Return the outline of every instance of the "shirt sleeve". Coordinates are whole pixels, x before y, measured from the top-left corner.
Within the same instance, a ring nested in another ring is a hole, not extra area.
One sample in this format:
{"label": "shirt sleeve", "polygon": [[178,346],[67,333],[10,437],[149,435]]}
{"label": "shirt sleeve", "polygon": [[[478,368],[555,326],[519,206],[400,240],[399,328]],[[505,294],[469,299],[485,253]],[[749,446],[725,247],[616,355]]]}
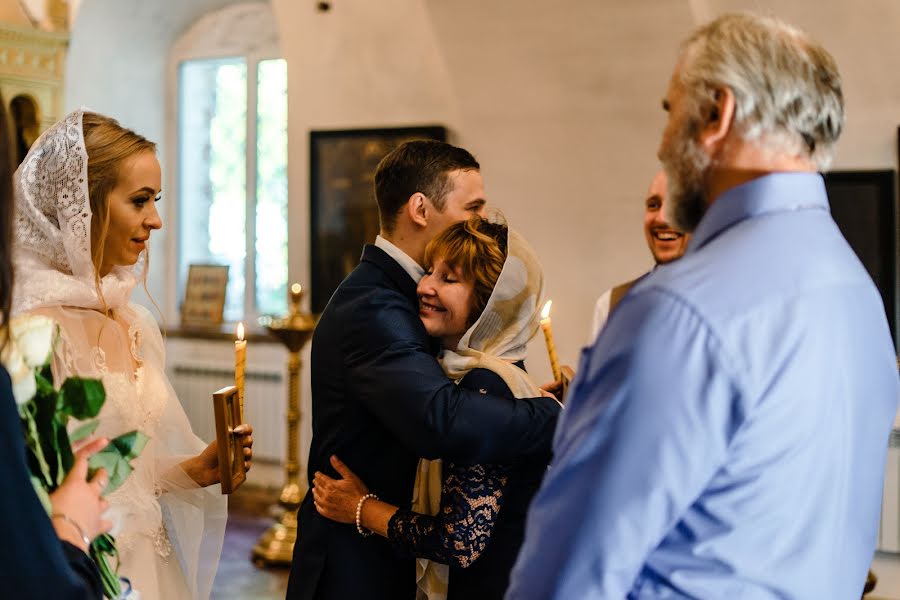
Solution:
{"label": "shirt sleeve", "polygon": [[620,312],[601,333],[595,346],[584,351],[570,400],[554,439],[554,460],[528,514],[525,543],[512,574],[508,598],[626,598],[649,555],[699,495],[723,462],[729,445],[746,412],[737,379],[727,367],[731,362],[718,338],[689,305],[667,293],[652,288],[630,296],[616,309]]}
{"label": "shirt sleeve", "polygon": [[503,503],[503,494],[508,480],[506,467],[499,465],[483,465],[461,466],[448,463],[445,467],[439,512],[434,516],[420,514],[407,509],[398,509],[389,521],[388,537],[395,549],[402,555],[411,555],[465,568],[471,565],[487,547],[498,515]]}
{"label": "shirt sleeve", "polygon": [[[508,467],[503,465],[484,465],[462,466],[446,462],[443,476],[440,508],[436,516],[425,515],[401,508],[391,517],[388,528],[388,537],[394,547],[400,554],[420,557],[465,568],[472,564],[487,547],[503,501],[508,479]],[[486,369],[473,369],[460,381],[459,386],[485,395],[492,394],[499,397],[514,398],[511,392],[500,376]]]}

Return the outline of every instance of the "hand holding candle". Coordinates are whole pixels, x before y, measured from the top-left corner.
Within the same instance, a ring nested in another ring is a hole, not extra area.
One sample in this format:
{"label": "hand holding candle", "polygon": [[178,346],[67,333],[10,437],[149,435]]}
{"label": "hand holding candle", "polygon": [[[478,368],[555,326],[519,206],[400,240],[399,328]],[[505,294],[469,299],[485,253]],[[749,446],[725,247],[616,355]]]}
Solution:
{"label": "hand holding candle", "polygon": [[235,385],[238,391],[238,397],[241,417],[240,422],[243,423],[244,419],[244,388],[246,360],[246,350],[247,342],[244,338],[244,328],[242,323],[239,323],[237,330],[237,339],[235,342]]}
{"label": "hand holding candle", "polygon": [[549,316],[552,300],[548,300],[541,313],[541,327],[544,333],[549,355],[553,377],[555,381],[559,381],[562,377],[558,358],[553,339],[551,321]]}

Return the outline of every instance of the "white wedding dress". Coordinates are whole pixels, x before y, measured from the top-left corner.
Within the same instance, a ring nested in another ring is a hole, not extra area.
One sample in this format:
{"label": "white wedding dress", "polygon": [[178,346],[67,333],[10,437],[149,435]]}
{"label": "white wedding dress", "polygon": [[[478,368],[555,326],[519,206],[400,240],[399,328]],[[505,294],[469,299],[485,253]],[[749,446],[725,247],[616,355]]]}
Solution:
{"label": "white wedding dress", "polygon": [[36,142],[15,176],[16,205],[13,315],[27,313],[47,315],[61,325],[52,365],[56,386],[70,376],[102,379],[106,393],[97,434],[112,438],[137,428],[151,438],[124,484],[107,497],[114,535],[120,555],[119,575],[128,578],[144,600],[208,599],[222,549],[227,512],[226,497],[221,494],[219,484],[202,489],[179,467],[182,461],[201,452],[207,445],[193,434],[188,419],[164,372],[165,349],[158,325],[146,309],[130,302],[131,293],[147,262],[144,255],[135,267],[116,267],[99,282],[103,297],[98,296],[90,254],[90,208],[87,191],[87,157],[84,151],[81,111],[76,111],[49,129]]}

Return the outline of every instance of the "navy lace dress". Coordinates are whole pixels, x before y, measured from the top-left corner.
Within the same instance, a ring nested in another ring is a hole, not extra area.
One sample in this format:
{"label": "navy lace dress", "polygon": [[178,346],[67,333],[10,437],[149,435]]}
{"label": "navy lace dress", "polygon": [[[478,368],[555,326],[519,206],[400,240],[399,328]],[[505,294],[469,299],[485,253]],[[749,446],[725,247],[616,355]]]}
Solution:
{"label": "navy lace dress", "polygon": [[[404,508],[398,509],[389,522],[388,537],[394,548],[402,554],[426,558],[450,565],[448,600],[481,599],[502,599],[509,582],[509,576],[522,543],[527,509],[540,484],[550,457],[539,460],[503,465],[461,465],[445,462],[443,466],[443,480],[440,510],[436,516],[423,515]],[[512,393],[500,377],[491,371],[483,369],[473,369],[458,384],[484,393],[512,398]]]}

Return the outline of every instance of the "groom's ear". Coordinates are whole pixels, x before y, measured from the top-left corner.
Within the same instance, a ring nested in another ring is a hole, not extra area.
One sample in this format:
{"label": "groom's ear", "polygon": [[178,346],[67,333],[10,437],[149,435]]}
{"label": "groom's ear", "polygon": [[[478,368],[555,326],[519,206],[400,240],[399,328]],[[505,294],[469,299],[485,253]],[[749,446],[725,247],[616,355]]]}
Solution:
{"label": "groom's ear", "polygon": [[416,192],[409,198],[405,209],[410,220],[420,227],[424,228],[428,226],[429,208],[429,204],[425,195],[420,192]]}

